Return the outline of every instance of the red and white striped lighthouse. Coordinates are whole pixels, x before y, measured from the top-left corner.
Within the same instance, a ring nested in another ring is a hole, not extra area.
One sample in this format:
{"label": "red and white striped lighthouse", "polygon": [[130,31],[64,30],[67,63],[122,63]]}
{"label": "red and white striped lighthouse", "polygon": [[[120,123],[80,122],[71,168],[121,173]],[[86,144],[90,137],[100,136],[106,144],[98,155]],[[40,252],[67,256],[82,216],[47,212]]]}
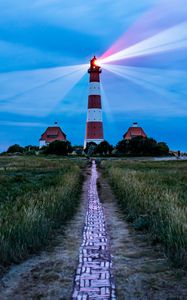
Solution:
{"label": "red and white striped lighthouse", "polygon": [[88,100],[87,122],[86,125],[86,135],[84,143],[84,147],[86,147],[87,143],[93,142],[97,144],[101,143],[104,139],[103,136],[103,132],[102,111],[101,97],[100,84],[100,77],[101,69],[95,56],[91,59],[90,63],[90,67],[88,71],[90,75],[89,85]]}

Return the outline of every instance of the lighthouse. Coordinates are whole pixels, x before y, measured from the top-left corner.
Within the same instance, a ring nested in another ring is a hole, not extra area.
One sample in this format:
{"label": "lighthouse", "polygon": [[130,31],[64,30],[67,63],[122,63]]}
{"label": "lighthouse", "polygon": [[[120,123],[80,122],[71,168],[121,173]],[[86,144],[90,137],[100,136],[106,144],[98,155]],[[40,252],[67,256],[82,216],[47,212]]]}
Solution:
{"label": "lighthouse", "polygon": [[98,64],[97,58],[94,56],[90,61],[90,67],[88,70],[89,75],[90,73],[89,80],[88,101],[87,119],[86,126],[86,134],[84,144],[84,148],[86,148],[87,143],[93,142],[97,144],[101,143],[104,140],[103,133],[102,108],[101,98],[100,81],[101,68]]}

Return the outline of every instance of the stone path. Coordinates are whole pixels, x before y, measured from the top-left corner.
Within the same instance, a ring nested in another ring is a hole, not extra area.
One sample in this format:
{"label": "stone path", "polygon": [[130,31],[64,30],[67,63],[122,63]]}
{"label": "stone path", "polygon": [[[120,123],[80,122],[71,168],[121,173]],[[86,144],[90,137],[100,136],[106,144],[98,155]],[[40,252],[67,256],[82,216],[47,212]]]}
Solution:
{"label": "stone path", "polygon": [[112,266],[111,257],[109,249],[108,241],[105,223],[105,219],[103,209],[98,196],[97,187],[97,173],[95,161],[92,162],[91,176],[88,189],[88,206],[86,214],[85,223],[83,234],[83,240],[82,244],[80,248],[79,259],[79,263],[76,271],[75,284],[72,299],[82,300],[93,299],[101,300],[102,299],[116,299],[115,294],[115,287],[113,281],[111,270]]}

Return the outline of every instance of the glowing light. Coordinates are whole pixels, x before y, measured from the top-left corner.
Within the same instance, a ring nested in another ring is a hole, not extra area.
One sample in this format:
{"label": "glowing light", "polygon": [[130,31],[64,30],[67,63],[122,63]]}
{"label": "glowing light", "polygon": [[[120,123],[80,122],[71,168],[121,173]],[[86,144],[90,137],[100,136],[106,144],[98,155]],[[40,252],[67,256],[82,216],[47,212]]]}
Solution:
{"label": "glowing light", "polygon": [[94,65],[97,66],[99,66],[100,68],[101,64],[101,61],[97,59],[94,61]]}

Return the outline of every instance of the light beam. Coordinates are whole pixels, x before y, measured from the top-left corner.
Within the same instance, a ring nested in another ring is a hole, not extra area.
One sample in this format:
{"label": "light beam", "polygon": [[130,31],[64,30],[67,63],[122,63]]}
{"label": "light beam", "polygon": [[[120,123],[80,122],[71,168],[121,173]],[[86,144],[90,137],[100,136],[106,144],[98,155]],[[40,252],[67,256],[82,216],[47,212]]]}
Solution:
{"label": "light beam", "polygon": [[[154,113],[169,115],[174,113],[180,115],[186,115],[187,109],[187,104],[185,100],[187,96],[186,85],[182,79],[187,77],[187,71],[173,70],[165,70],[149,68],[134,67],[130,67],[115,65],[105,64],[106,71],[107,70],[118,76],[127,80],[127,82],[124,86],[124,91],[121,90],[122,95],[127,95],[129,96],[129,92],[128,88],[129,84],[128,81],[135,84],[134,89],[132,93],[132,97],[128,99],[125,105],[124,105],[122,96],[121,101],[117,104],[117,98],[114,104],[120,106],[120,111],[127,106],[132,107],[133,103],[134,95],[137,94],[136,99],[139,99],[141,93],[144,97],[140,102],[140,108],[137,101],[136,106],[133,110],[136,108],[139,110],[143,108],[146,112],[150,107],[152,115]],[[114,105],[113,109],[117,107]],[[120,95],[116,95],[116,97]]]}
{"label": "light beam", "polygon": [[101,65],[112,62],[117,61],[128,59],[130,58],[143,56],[148,55],[156,54],[169,51],[177,50],[185,48],[187,48],[187,22],[183,22],[179,24],[163,31],[136,44],[113,54],[100,60],[101,61]]}
{"label": "light beam", "polygon": [[187,92],[185,88],[181,82],[181,78],[187,77],[187,72],[178,70],[165,70],[150,68],[135,67],[129,66],[124,66],[108,64],[104,65],[105,69],[119,76],[127,79],[137,84],[142,86],[142,87],[163,95],[173,97],[177,89],[177,98],[180,96],[187,97]]}
{"label": "light beam", "polygon": [[40,116],[43,115],[47,115],[67,94],[84,75],[88,65],[77,65],[75,66],[71,66],[54,68],[37,70],[18,72],[13,72],[1,74],[0,79],[0,88],[2,91],[0,99],[0,107],[1,111],[16,113],[20,114]]}

